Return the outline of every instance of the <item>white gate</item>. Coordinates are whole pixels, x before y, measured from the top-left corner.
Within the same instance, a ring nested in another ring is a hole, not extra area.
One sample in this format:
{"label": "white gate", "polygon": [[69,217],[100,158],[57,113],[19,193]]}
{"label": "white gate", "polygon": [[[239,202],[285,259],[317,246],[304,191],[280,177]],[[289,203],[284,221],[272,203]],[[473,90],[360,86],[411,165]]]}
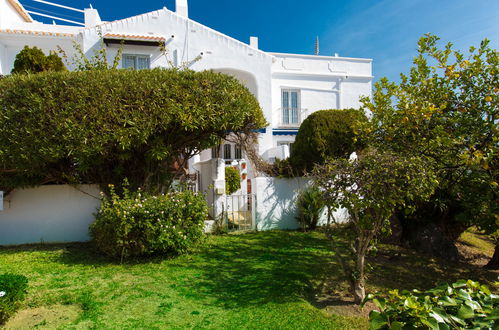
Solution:
{"label": "white gate", "polygon": [[255,229],[255,209],[256,198],[255,194],[237,194],[233,195],[227,195],[225,199],[224,212],[224,219],[229,231],[247,230],[251,230]]}

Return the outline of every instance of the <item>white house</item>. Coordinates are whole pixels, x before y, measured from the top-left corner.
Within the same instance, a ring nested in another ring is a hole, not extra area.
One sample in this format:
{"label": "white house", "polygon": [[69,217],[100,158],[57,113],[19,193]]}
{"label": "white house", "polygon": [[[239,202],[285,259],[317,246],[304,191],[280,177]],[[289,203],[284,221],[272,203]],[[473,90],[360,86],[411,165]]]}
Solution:
{"label": "white house", "polygon": [[[184,66],[194,70],[212,70],[232,75],[241,81],[258,99],[269,126],[260,130],[258,149],[263,158],[269,160],[287,157],[301,122],[316,110],[359,107],[359,97],[371,95],[372,73],[372,59],[331,56],[273,53],[259,50],[257,37],[251,37],[249,43],[244,43],[189,19],[187,0],[176,0],[176,11],[171,11],[165,7],[158,10],[110,22],[102,21],[97,10],[92,8],[82,10],[84,21],[83,26],[44,24],[36,21],[18,0],[0,0],[0,76],[11,73],[16,54],[26,45],[39,47],[47,54],[60,48],[70,57],[74,54],[74,40],[78,43],[87,56],[92,56],[94,51],[101,48],[101,37],[107,48],[108,55],[113,59],[123,40],[124,46],[121,68],[145,69],[157,67]],[[212,158],[212,150],[205,150],[189,161],[189,170],[193,173],[199,171],[202,177],[204,172],[208,174],[198,180],[201,191],[218,178],[209,176],[218,166],[208,165]],[[244,157],[238,146],[228,143],[221,146],[220,154],[226,164]],[[164,43],[169,55],[165,57],[159,46]],[[255,174],[250,168],[247,179],[252,179]],[[243,193],[246,188],[246,180],[243,180]]]}
{"label": "white house", "polygon": [[[77,41],[89,57],[100,44],[100,32],[108,49],[108,53],[112,58],[120,46],[121,39],[125,41],[122,67],[132,67],[137,69],[185,65],[194,70],[210,69],[235,76],[257,97],[270,125],[260,132],[259,152],[266,158],[273,158],[272,148],[292,143],[301,122],[312,112],[322,109],[339,109],[359,106],[359,96],[371,94],[372,70],[372,60],[334,56],[321,56],[264,52],[258,49],[258,38],[250,37],[250,43],[246,44],[189,19],[187,0],[176,0],[176,12],[164,8],[151,12],[111,22],[102,22],[96,9],[84,9],[84,27],[37,23],[17,0],[0,0],[0,74],[10,74],[16,54],[26,45],[40,47],[46,52],[63,48],[69,56],[73,51],[72,40]],[[239,158],[241,153],[233,146],[224,148],[221,154],[228,159]],[[169,58],[164,57],[158,45],[163,41],[169,51]],[[204,151],[200,157],[201,162],[211,157],[211,151]]]}

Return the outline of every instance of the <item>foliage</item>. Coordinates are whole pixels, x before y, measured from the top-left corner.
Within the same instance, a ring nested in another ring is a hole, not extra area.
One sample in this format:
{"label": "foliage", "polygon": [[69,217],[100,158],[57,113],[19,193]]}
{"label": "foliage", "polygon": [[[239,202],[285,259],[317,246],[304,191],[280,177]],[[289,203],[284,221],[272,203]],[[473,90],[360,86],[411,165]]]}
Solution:
{"label": "foliage", "polygon": [[291,153],[290,162],[294,169],[299,172],[307,171],[311,171],[315,164],[323,164],[326,157],[341,158],[347,158],[351,153],[360,149],[363,147],[362,140],[357,138],[356,131],[359,123],[367,120],[363,112],[355,109],[346,109],[344,110],[322,110],[313,113],[304,120],[300,127]]}
{"label": "foliage", "polygon": [[0,325],[4,324],[10,316],[11,316],[15,313],[25,299],[27,287],[28,287],[28,280],[25,276],[14,274],[7,273],[0,275]]}
{"label": "foliage", "polygon": [[[433,191],[436,181],[432,172],[427,170],[427,163],[418,157],[403,157],[392,153],[375,150],[366,150],[357,160],[340,159],[327,161],[323,166],[317,166],[314,171],[315,183],[322,192],[324,200],[328,208],[328,218],[337,223],[331,211],[340,208],[345,208],[349,214],[349,220],[355,231],[356,235],[351,257],[355,262],[355,268],[351,269],[342,261],[344,273],[351,280],[352,292],[357,303],[361,302],[365,294],[365,256],[373,244],[373,240],[384,231],[389,230],[389,220],[400,207],[410,208],[410,201],[427,198]],[[334,238],[329,229],[328,236],[334,246]],[[336,256],[341,256],[336,250]]]}
{"label": "foliage", "polygon": [[431,158],[440,184],[429,202],[420,204],[416,213],[402,225],[417,224],[432,221],[449,233],[458,230],[450,238],[455,239],[468,226],[477,225],[491,233],[497,232],[498,166],[499,140],[497,132],[497,122],[499,107],[499,56],[496,50],[490,48],[488,40],[484,40],[478,48],[471,47],[468,55],[453,50],[450,42],[443,50],[437,47],[438,38],[432,35],[426,35],[418,42],[419,52],[408,76],[402,74],[400,84],[383,79],[376,83],[373,98],[363,100],[364,109],[372,114],[371,120],[364,125],[365,138],[378,149]]}
{"label": "foliage", "polygon": [[239,170],[236,168],[231,166],[227,166],[226,168],[225,166],[225,186],[226,194],[229,195],[233,194],[241,188],[241,180]]}
{"label": "foliage", "polygon": [[125,177],[129,179],[132,190],[142,187],[146,191],[166,191],[175,175],[182,174],[186,160],[203,150],[215,145],[231,131],[250,132],[257,127],[265,126],[266,122],[257,100],[247,89],[233,77],[209,71],[199,72],[170,69],[155,69],[151,70],[95,70],[80,72],[46,73],[35,75],[14,75],[0,80],[0,106],[2,113],[0,120],[0,187],[8,191],[15,188],[50,183],[97,183],[106,189],[109,182],[119,187]]}
{"label": "foliage", "polygon": [[198,243],[203,235],[204,222],[207,218],[207,205],[203,195],[194,193],[188,190],[181,192],[171,192],[165,195],[155,196],[143,195],[139,192],[133,193],[124,188],[123,197],[117,195],[111,185],[110,192],[110,198],[103,197],[100,210],[96,215],[96,220],[90,227],[90,233],[99,250],[112,257],[119,258],[142,256],[156,254],[182,254]]}
{"label": "foliage", "polygon": [[416,328],[443,329],[495,329],[499,315],[499,296],[490,292],[488,287],[477,282],[461,280],[450,285],[444,283],[433,289],[423,292],[416,290],[412,292],[394,290],[385,295],[380,294],[368,295],[365,302],[372,300],[381,311],[373,310],[369,316],[371,329],[412,329]]}
{"label": "foliage", "polygon": [[301,192],[298,198],[297,203],[297,220],[301,226],[305,230],[312,230],[316,229],[319,220],[321,215],[324,208],[324,203],[322,199],[322,195],[320,190],[315,186],[311,186]]}
{"label": "foliage", "polygon": [[58,51],[67,64],[75,71],[89,71],[96,70],[98,71],[118,68],[121,60],[124,46],[124,42],[122,41],[121,45],[118,49],[111,64],[109,63],[107,51],[102,32],[100,28],[97,29],[99,40],[98,46],[93,48],[93,55],[90,57],[87,56],[80,43],[73,41],[74,54],[70,59],[65,50],[58,46]]}
{"label": "foliage", "polygon": [[47,71],[65,71],[67,70],[63,63],[62,59],[54,52],[52,52],[46,57],[41,49],[36,47],[30,48],[29,46],[25,46],[16,56],[13,69],[12,69],[11,73],[37,73]]}

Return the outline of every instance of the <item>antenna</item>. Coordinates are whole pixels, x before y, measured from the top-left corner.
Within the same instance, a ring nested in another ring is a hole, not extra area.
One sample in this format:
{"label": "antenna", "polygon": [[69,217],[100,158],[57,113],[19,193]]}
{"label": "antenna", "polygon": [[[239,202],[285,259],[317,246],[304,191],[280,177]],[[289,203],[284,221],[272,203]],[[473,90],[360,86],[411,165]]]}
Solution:
{"label": "antenna", "polygon": [[315,51],[315,55],[319,55],[319,38],[320,37],[316,36]]}

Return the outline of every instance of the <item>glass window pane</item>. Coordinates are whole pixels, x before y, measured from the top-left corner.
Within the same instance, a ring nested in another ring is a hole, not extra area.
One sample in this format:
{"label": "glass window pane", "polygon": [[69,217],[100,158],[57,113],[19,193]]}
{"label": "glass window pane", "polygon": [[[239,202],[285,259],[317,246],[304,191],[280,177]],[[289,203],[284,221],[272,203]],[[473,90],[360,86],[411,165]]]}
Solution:
{"label": "glass window pane", "polygon": [[293,123],[295,124],[299,122],[298,119],[298,113],[299,109],[298,104],[298,92],[294,91],[295,92],[291,92],[291,123]]}
{"label": "glass window pane", "polygon": [[232,149],[230,144],[225,144],[224,147],[224,159],[232,159],[231,150]]}
{"label": "glass window pane", "polygon": [[235,159],[242,159],[242,151],[240,146],[236,145],[235,148]]}
{"label": "glass window pane", "polygon": [[282,93],[282,123],[284,124],[288,124],[289,122],[289,92],[283,90]]}
{"label": "glass window pane", "polygon": [[133,55],[129,55],[125,54],[123,57],[123,68],[131,68],[135,69],[135,56]]}
{"label": "glass window pane", "polygon": [[149,56],[138,56],[137,59],[137,69],[149,69],[150,67],[150,60]]}

